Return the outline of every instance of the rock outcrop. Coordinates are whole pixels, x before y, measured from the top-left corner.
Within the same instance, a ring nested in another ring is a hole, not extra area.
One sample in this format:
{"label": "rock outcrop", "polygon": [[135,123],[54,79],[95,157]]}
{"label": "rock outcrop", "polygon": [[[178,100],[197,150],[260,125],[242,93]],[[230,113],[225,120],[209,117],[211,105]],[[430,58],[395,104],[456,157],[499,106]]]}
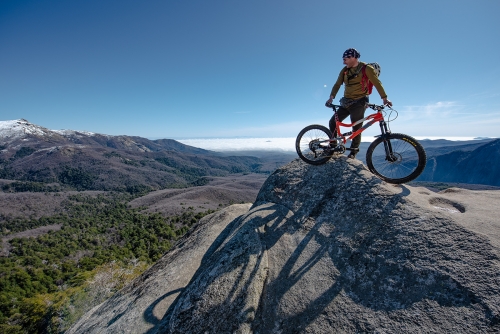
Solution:
{"label": "rock outcrop", "polygon": [[500,224],[498,220],[500,194],[493,191],[473,192],[455,188],[437,195],[423,188],[388,185],[370,174],[361,163],[341,157],[321,166],[311,166],[296,160],[278,170],[266,180],[252,208],[242,205],[230,207],[207,218],[173,250],[143,275],[116,295],[90,312],[70,329],[69,333],[320,333],[340,332],[344,333],[367,332],[380,333],[451,332],[500,332]]}
{"label": "rock outcrop", "polygon": [[183,238],[179,244],[142,275],[107,301],[91,310],[66,332],[69,333],[146,333],[158,324],[181,291],[189,282],[196,272],[217,246],[216,239],[221,240],[224,236],[224,231],[230,223],[235,224],[240,216],[250,208],[251,204],[236,204],[202,219],[193,231]]}

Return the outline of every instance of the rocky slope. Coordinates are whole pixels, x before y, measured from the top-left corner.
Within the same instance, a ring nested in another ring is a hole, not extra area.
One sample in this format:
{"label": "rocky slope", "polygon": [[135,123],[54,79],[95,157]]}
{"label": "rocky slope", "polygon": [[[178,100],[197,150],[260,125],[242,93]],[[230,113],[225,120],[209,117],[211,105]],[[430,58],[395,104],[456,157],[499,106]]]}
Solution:
{"label": "rocky slope", "polygon": [[423,188],[388,185],[371,175],[362,164],[342,157],[321,166],[310,166],[296,160],[274,172],[264,184],[253,206],[233,206],[204,219],[182,242],[146,273],[112,298],[88,313],[68,333],[283,333],[374,332],[383,333],[452,332],[460,333],[500,331],[500,227],[498,221],[500,193],[493,191],[474,192],[455,188],[435,195]]}
{"label": "rocky slope", "polygon": [[153,329],[172,306],[180,293],[189,282],[201,265],[217,247],[217,240],[221,240],[224,235],[224,231],[229,224],[250,208],[250,204],[236,204],[212,215],[203,219],[194,231],[188,235],[171,251],[141,276],[102,305],[98,306],[81,318],[67,333],[145,333]]}

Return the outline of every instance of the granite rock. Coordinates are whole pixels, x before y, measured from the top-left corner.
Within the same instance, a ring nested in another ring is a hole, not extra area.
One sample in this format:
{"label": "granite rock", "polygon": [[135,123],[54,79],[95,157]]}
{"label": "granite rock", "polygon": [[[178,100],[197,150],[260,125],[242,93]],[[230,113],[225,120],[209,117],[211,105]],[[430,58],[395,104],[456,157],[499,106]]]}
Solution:
{"label": "granite rock", "polygon": [[[234,206],[208,217],[177,247],[141,277],[109,300],[86,315],[70,332],[163,333],[385,333],[500,332],[500,265],[498,209],[500,194],[490,191],[464,193],[461,189],[440,193],[433,193],[423,188],[390,185],[373,176],[361,162],[340,157],[320,166],[310,166],[297,159],[277,170],[265,181],[253,206]],[[154,310],[162,301],[168,299],[155,316]],[[475,198],[474,203],[466,202],[466,198]]]}

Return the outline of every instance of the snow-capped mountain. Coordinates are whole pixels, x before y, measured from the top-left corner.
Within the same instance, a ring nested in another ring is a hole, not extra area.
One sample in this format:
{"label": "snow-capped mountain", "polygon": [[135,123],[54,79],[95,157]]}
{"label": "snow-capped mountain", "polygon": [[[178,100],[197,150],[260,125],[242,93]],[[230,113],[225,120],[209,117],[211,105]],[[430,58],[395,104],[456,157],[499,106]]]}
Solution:
{"label": "snow-capped mountain", "polygon": [[25,119],[0,121],[0,146],[4,147],[8,147],[13,150],[17,150],[22,147],[29,146],[38,149],[49,149],[64,146],[80,146],[103,147],[133,151],[146,152],[169,150],[188,153],[203,154],[209,153],[208,151],[182,144],[174,140],[168,139],[154,140],[154,141],[141,137],[120,135],[116,136],[83,131],[67,130],[51,130],[39,125],[31,123]]}
{"label": "snow-capped mountain", "polygon": [[[0,142],[4,145],[13,143],[20,140],[23,141],[29,141],[30,139],[47,140],[66,140],[74,138],[91,137],[99,134],[84,131],[64,130],[51,130],[41,126],[31,123],[25,119],[0,121]],[[99,135],[101,136],[110,137],[106,135]]]}
{"label": "snow-capped mountain", "polygon": [[21,139],[25,139],[29,136],[49,136],[53,135],[53,131],[48,129],[31,123],[24,119],[20,119],[18,120],[0,121],[0,141],[6,143]]}
{"label": "snow-capped mountain", "polygon": [[236,172],[249,172],[258,170],[261,164],[258,158],[250,157],[223,157],[216,153],[183,144],[171,139],[151,140],[145,138],[130,136],[115,136],[72,130],[51,130],[23,119],[0,122],[0,186],[16,181],[23,182],[20,189],[36,189],[33,191],[54,191],[46,184],[58,184],[57,189],[100,190],[113,190],[135,192],[151,189],[161,189],[167,187],[184,187],[194,184],[203,184],[207,175],[223,175]]}

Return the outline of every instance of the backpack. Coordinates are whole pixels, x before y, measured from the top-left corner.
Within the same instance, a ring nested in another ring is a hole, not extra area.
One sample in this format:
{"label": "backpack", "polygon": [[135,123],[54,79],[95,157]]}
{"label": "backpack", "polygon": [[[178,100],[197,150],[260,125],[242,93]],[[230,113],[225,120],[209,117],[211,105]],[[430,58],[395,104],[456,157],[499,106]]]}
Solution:
{"label": "backpack", "polygon": [[362,77],[361,82],[362,88],[366,90],[370,96],[371,92],[372,93],[373,88],[373,84],[369,79],[366,74],[366,66],[368,65],[372,66],[375,70],[375,74],[376,74],[378,78],[379,74],[380,76],[381,68],[379,64],[375,62],[376,63],[369,63],[363,66],[361,70],[362,72]]}

